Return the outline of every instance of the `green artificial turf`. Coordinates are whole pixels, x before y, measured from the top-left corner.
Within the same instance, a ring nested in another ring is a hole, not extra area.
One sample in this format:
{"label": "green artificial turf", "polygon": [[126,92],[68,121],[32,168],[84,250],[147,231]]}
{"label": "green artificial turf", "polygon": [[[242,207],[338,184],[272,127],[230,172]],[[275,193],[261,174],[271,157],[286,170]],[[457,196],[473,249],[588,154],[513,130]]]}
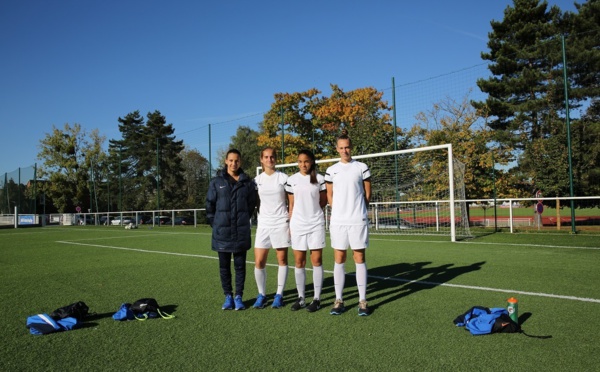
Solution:
{"label": "green artificial turf", "polygon": [[[330,247],[323,252],[325,273],[321,310],[314,313],[289,311],[296,297],[292,253],[285,295],[286,306],[281,309],[251,309],[256,293],[253,271],[253,251],[248,254],[245,297],[246,311],[223,311],[216,255],[210,250],[210,229],[185,227],[126,230],[121,228],[76,226],[0,230],[0,289],[4,319],[4,346],[0,352],[0,371],[59,370],[240,370],[371,370],[375,371],[398,370],[596,370],[600,364],[600,285],[600,239],[596,236],[498,233],[453,243],[441,237],[395,237],[371,235],[371,244],[366,254],[369,270],[368,300],[373,312],[369,317],[357,317],[358,302],[351,258],[347,264],[345,299],[349,311],[337,317],[328,314],[334,299],[332,271],[334,257]],[[552,335],[550,339],[531,338],[521,334],[497,334],[476,337],[453,325],[453,319],[475,305],[501,308],[511,296],[518,297],[523,329],[531,335]],[[27,317],[78,301],[86,301],[92,313],[78,330],[40,336],[31,335],[25,326]],[[176,315],[175,319],[119,322],[110,317],[124,303],[145,297],[155,297],[166,312]],[[275,254],[269,254],[267,294],[272,302],[277,274]],[[307,282],[312,283],[312,272],[307,270]],[[310,283],[307,296],[313,295]]]}

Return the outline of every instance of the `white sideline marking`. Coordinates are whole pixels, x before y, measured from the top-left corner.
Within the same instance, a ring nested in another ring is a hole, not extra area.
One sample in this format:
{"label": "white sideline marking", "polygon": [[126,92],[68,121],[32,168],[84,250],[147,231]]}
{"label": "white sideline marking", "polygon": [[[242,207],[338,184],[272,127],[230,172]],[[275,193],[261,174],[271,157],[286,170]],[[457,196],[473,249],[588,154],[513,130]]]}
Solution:
{"label": "white sideline marking", "polygon": [[[456,288],[468,289],[525,295],[561,299],[585,302],[600,303],[600,299],[578,297],[572,296],[549,294],[538,292],[533,292],[486,287],[434,282],[419,280],[412,280],[399,278],[368,275],[368,277],[382,280],[386,280],[414,284],[433,286],[442,286]],[[189,257],[213,259],[218,259],[218,257],[203,255],[149,250],[143,249],[122,247],[66,241],[56,241],[56,243],[84,246],[113,249],[138,252],[147,253],[153,253]],[[324,270],[325,273],[333,274],[333,271],[328,270]],[[267,266],[277,267],[277,264],[267,264]],[[254,261],[246,261],[246,263],[254,265]],[[309,267],[305,270],[313,271]],[[350,276],[355,274],[346,274]],[[290,269],[294,266],[289,266]]]}

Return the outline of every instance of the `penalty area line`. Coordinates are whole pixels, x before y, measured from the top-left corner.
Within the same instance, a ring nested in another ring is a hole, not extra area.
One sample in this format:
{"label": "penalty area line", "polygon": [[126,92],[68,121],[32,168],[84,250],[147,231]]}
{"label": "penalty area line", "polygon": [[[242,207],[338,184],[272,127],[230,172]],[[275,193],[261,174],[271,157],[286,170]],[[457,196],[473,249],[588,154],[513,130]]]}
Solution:
{"label": "penalty area line", "polygon": [[72,245],[83,246],[112,249],[130,251],[146,253],[151,253],[171,255],[177,256],[192,257],[199,258],[218,259],[218,257],[204,255],[192,254],[179,253],[175,252],[157,251],[144,249],[123,247],[105,245],[85,243],[81,243],[69,241],[56,241],[56,243],[67,244]]}

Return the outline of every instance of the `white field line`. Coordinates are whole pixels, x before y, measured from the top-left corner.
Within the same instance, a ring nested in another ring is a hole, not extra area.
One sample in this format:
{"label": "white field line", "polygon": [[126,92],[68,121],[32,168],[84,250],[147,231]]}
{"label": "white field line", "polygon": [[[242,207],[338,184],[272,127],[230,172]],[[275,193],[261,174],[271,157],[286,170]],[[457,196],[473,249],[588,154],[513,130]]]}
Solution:
{"label": "white field line", "polygon": [[[487,291],[525,295],[561,299],[585,302],[600,303],[600,299],[561,295],[543,293],[539,292],[533,292],[486,287],[434,282],[419,280],[411,280],[398,278],[369,275],[370,278],[387,281],[387,280],[405,283],[433,286],[442,286],[454,288],[469,289],[483,291]],[[81,243],[70,241],[57,241],[57,243],[81,246],[104,248],[147,253],[164,254],[168,255],[212,259],[218,259],[218,257],[212,256],[171,252],[122,247],[96,244]],[[333,271],[328,270],[324,270],[325,273],[333,274]],[[254,261],[246,261],[245,263],[254,265]],[[266,264],[269,266],[277,267],[277,264]],[[305,269],[311,271],[309,267]]]}
{"label": "white field line", "polygon": [[[569,246],[568,246],[537,244],[506,243],[485,242],[466,241],[459,241],[451,244],[471,244],[478,245],[476,244],[487,245],[509,246],[528,247],[550,248],[567,249],[597,250],[600,250],[600,247]],[[370,241],[396,242],[427,243],[440,243],[447,244],[451,242],[447,241],[427,241],[405,240],[400,240],[369,238]]]}
{"label": "white field line", "polygon": [[56,243],[83,246],[103,248],[122,250],[128,251],[132,251],[144,253],[151,253],[171,255],[178,256],[192,257],[199,258],[218,259],[218,257],[203,255],[194,254],[190,254],[171,252],[161,251],[157,251],[142,249],[122,247],[104,245],[96,244],[80,243],[72,241],[56,241]]}
{"label": "white field line", "polygon": [[[493,245],[505,246],[526,247],[550,248],[565,249],[597,250],[600,250],[600,247],[568,246],[537,244],[505,243],[484,242],[468,241],[460,241],[453,244],[470,244]],[[150,234],[143,234],[139,231],[133,234],[129,231],[123,230],[123,234],[131,234],[127,237],[135,238],[133,237],[145,237],[159,235],[211,235],[211,232],[202,233],[200,232],[183,232],[179,231],[175,232],[165,231],[154,231]],[[370,237],[370,241],[397,242],[406,242],[413,243],[416,241],[405,239],[401,240],[376,238]],[[116,236],[118,237],[94,238],[89,238],[75,239],[70,241],[79,241],[94,240],[94,241],[106,239],[120,239],[125,236]],[[436,240],[434,241],[417,241],[420,243],[435,243],[446,244],[450,241],[442,241]],[[78,229],[78,231],[98,231],[91,229]],[[3,235],[13,235],[9,233]]]}

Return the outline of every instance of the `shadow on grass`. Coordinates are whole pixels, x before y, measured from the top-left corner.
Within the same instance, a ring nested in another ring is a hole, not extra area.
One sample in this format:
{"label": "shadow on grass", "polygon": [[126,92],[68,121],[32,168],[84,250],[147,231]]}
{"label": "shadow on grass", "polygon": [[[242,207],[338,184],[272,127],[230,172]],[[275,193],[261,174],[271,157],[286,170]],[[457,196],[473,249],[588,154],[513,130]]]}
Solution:
{"label": "shadow on grass", "polygon": [[98,326],[98,323],[93,322],[89,322],[86,318],[86,320],[80,323],[75,329],[93,328]]}
{"label": "shadow on grass", "polygon": [[179,305],[171,304],[169,305],[165,305],[160,307],[161,312],[165,312],[169,314],[175,313],[178,306]]}
{"label": "shadow on grass", "polygon": [[[106,318],[111,318],[119,309],[118,307],[115,311],[100,313],[91,313],[86,316],[83,323],[82,327],[92,327],[98,324],[94,323],[89,323],[94,321]],[[161,312],[166,313],[170,315],[176,311],[178,305],[173,304],[169,305],[160,306]]]}
{"label": "shadow on grass", "polygon": [[[400,263],[368,269],[368,284],[367,293],[372,313],[379,307],[417,292],[430,289],[448,282],[461,275],[481,269],[485,262],[478,262],[465,266],[454,266],[454,264],[448,264],[432,267],[428,267],[432,262],[418,262],[414,263]],[[347,273],[344,291],[344,299],[347,304],[351,300],[358,302],[358,293],[356,289],[355,273]],[[322,300],[334,302],[335,298],[333,277],[329,276],[324,278]],[[307,285],[307,297],[311,294]]]}
{"label": "shadow on grass", "polygon": [[518,318],[518,323],[519,325],[523,325],[532,315],[532,313],[528,312],[521,314]]}
{"label": "shadow on grass", "polygon": [[97,320],[105,318],[110,318],[116,312],[117,312],[118,309],[114,309],[116,310],[112,312],[100,313],[92,313],[85,317],[85,322]]}
{"label": "shadow on grass", "polygon": [[439,266],[429,267],[432,262],[419,262],[411,264],[403,263],[374,268],[369,271],[369,291],[375,294],[372,299],[385,298],[383,301],[376,301],[373,310],[382,305],[423,290],[427,290],[448,282],[461,275],[481,269],[485,262],[478,262],[465,266],[454,266],[454,264],[444,264]]}

